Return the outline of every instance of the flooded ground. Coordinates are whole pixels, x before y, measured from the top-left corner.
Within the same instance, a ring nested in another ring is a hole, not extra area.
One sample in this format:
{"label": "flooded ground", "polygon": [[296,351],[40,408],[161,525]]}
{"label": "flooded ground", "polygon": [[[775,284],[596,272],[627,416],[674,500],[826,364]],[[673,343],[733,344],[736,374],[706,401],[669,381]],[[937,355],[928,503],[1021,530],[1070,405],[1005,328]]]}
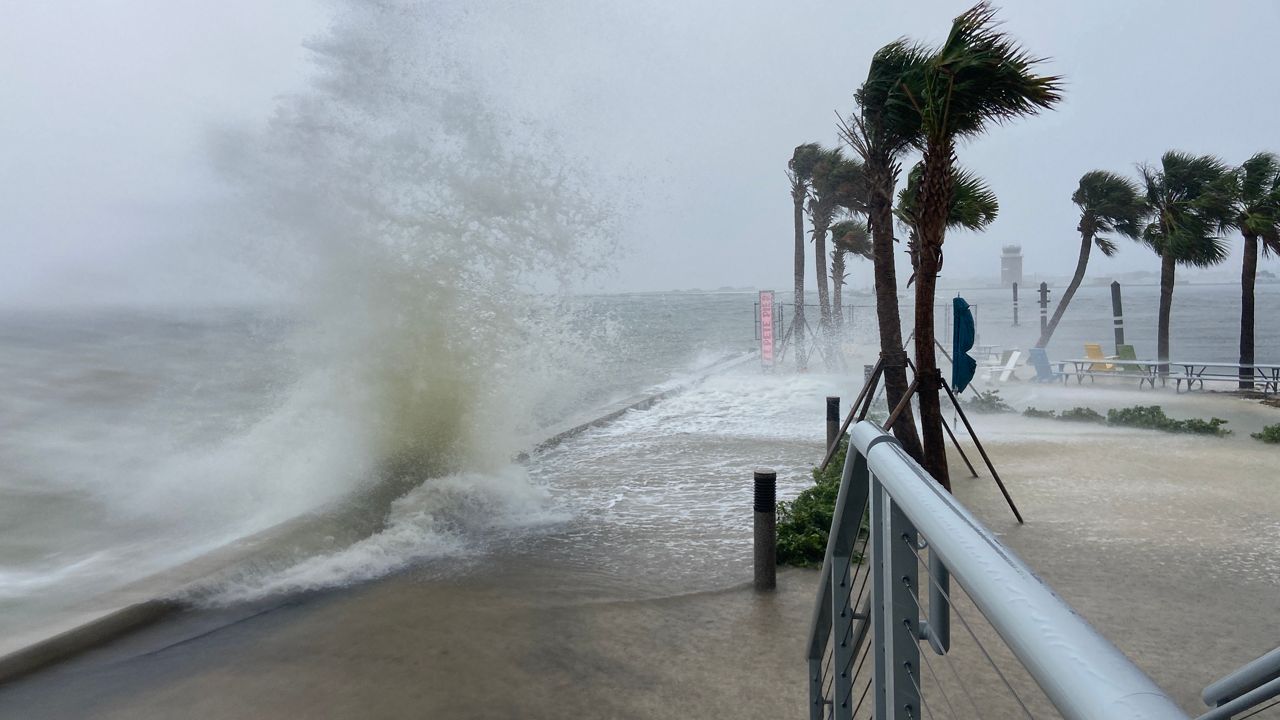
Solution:
{"label": "flooded ground", "polygon": [[[233,606],[196,611],[0,691],[0,716],[35,717],[173,717],[175,713],[203,717],[402,717],[409,709],[438,717],[671,717],[802,717],[806,703],[803,653],[817,577],[812,571],[786,571],[776,596],[750,591],[750,468],[761,463],[778,467],[783,497],[799,491],[821,450],[822,397],[831,392],[851,396],[836,377],[767,376],[749,372],[715,378],[687,393],[577,438],[532,461],[528,472],[573,519],[522,533],[497,532],[481,554],[423,562],[384,579],[343,589],[272,597]],[[1236,431],[1226,438],[1194,437],[1002,415],[973,415],[975,425],[1028,523],[1016,525],[989,477],[969,478],[956,457],[952,470],[957,494],[1066,599],[1194,715],[1203,710],[1197,695],[1207,683],[1276,645],[1261,628],[1280,611],[1275,448],[1250,439],[1247,431],[1280,419],[1280,412],[1255,401],[1207,394],[1109,388],[1045,387],[1010,382],[999,389],[1015,408],[1117,407],[1158,402],[1174,417],[1217,415]],[[960,637],[949,661],[979,694],[998,682]],[[978,632],[1034,710],[1042,703],[984,625]],[[1005,698],[984,716],[1017,716],[1018,706]]]}

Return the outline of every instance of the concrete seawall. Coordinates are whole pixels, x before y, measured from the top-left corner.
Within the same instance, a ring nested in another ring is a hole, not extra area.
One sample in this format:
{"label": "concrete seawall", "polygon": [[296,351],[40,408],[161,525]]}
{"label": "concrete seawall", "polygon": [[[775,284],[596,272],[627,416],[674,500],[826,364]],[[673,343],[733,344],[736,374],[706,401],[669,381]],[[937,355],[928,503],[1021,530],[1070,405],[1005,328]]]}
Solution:
{"label": "concrete seawall", "polygon": [[[380,531],[388,504],[410,488],[400,485],[388,484],[355,493],[343,500],[253,534],[170,569],[89,600],[68,613],[41,636],[26,636],[0,643],[0,681],[1,685],[153,624],[187,608],[200,594],[200,586],[242,573],[298,559],[332,547],[334,521],[341,513],[344,529],[343,541],[352,542]],[[589,429],[612,421],[632,410],[645,409],[716,374],[743,366],[758,358],[754,351],[725,359],[674,380],[541,430],[522,444],[530,449],[517,459],[541,452]]]}

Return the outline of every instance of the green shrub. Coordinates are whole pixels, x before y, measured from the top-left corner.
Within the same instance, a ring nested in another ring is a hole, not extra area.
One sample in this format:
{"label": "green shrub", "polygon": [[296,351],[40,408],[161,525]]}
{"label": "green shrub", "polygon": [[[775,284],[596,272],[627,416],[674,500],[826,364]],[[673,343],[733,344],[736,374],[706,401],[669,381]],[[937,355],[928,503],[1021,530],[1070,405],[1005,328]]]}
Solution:
{"label": "green shrub", "polygon": [[1051,410],[1041,410],[1034,407],[1027,407],[1022,414],[1027,417],[1040,418],[1055,418],[1055,411]]}
{"label": "green shrub", "polygon": [[1274,425],[1265,426],[1261,432],[1250,434],[1253,438],[1269,444],[1280,444],[1280,424],[1272,424]]}
{"label": "green shrub", "polygon": [[[779,564],[807,567],[821,567],[824,559],[848,445],[847,436],[841,440],[840,446],[825,470],[813,469],[815,485],[804,490],[791,502],[778,502],[777,539],[777,560]],[[861,562],[861,557],[855,557],[854,562]]]}
{"label": "green shrub", "polygon": [[1014,412],[1013,408],[1006,403],[999,395],[999,390],[991,390],[978,393],[965,404],[966,407],[980,413],[995,413]]}
{"label": "green shrub", "polygon": [[1135,406],[1131,408],[1114,409],[1108,410],[1107,421],[1110,425],[1145,428],[1177,433],[1209,434],[1221,436],[1229,434],[1231,431],[1221,427],[1229,422],[1221,418],[1178,420],[1168,417],[1160,406]]}
{"label": "green shrub", "polygon": [[1092,409],[1085,407],[1076,407],[1069,410],[1065,410],[1058,415],[1058,419],[1079,422],[1090,422],[1101,423],[1106,421],[1105,417]]}

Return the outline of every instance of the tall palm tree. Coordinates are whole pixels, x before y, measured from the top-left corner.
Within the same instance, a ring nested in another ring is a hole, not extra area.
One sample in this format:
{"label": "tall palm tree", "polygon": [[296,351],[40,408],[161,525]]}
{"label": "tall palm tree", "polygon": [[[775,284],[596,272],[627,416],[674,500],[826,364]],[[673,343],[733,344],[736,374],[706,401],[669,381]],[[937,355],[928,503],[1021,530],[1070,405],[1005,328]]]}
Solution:
{"label": "tall palm tree", "polygon": [[870,260],[873,256],[870,234],[866,224],[858,219],[851,218],[834,223],[830,229],[832,244],[833,316],[837,327],[843,327],[842,290],[847,275],[845,261],[846,254],[850,254]]}
{"label": "tall palm tree", "polygon": [[1216,265],[1226,259],[1228,248],[1219,231],[1229,223],[1230,208],[1226,194],[1220,191],[1229,171],[1222,161],[1210,155],[1197,156],[1170,150],[1161,157],[1161,166],[1139,165],[1140,183],[1151,213],[1140,239],[1161,257],[1161,287],[1158,323],[1157,351],[1161,376],[1167,376],[1170,353],[1169,331],[1176,265],[1204,266]]}
{"label": "tall palm tree", "polygon": [[916,268],[915,345],[925,469],[945,487],[950,488],[939,394],[941,379],[935,357],[934,304],[937,276],[942,266],[942,250],[954,187],[953,165],[957,140],[981,134],[991,126],[1053,107],[1060,99],[1060,78],[1036,73],[1036,67],[1042,60],[1031,56],[997,28],[994,8],[984,1],[957,17],[945,42],[923,64],[900,77],[911,107],[918,116],[923,159],[916,222],[918,241],[913,253]]}
{"label": "tall palm tree", "polygon": [[1139,237],[1147,208],[1138,188],[1132,181],[1109,171],[1094,170],[1083,174],[1071,199],[1081,211],[1077,229],[1081,237],[1081,244],[1075,273],[1064,292],[1035,347],[1045,348],[1075,293],[1082,283],[1093,246],[1109,258],[1117,251],[1116,245],[1105,234],[1116,234],[1135,240]]}
{"label": "tall palm tree", "polygon": [[[874,266],[877,321],[880,343],[880,354],[887,405],[896,408],[908,390],[906,354],[904,350],[896,276],[893,200],[900,169],[899,159],[919,139],[918,115],[902,109],[910,104],[899,78],[925,62],[928,54],[919,46],[900,40],[884,46],[873,56],[866,80],[854,94],[858,109],[844,122],[843,137],[863,161],[867,180],[867,219],[872,238],[872,258]],[[892,431],[907,453],[919,462],[923,462],[923,452],[912,411],[909,403],[891,427]]]}
{"label": "tall palm tree", "polygon": [[790,180],[794,212],[794,313],[792,327],[793,343],[796,350],[795,354],[798,367],[803,370],[806,365],[804,338],[805,332],[805,321],[804,310],[805,294],[804,279],[806,248],[804,226],[804,207],[808,194],[813,171],[821,151],[820,146],[815,143],[807,143],[796,147],[788,164],[788,176]]}
{"label": "tall palm tree", "polygon": [[[1255,288],[1258,254],[1280,253],[1280,160],[1273,153],[1257,153],[1229,176],[1228,189],[1230,204],[1228,227],[1239,231],[1244,238],[1244,249],[1241,279],[1241,307],[1239,361],[1240,365],[1252,365],[1254,361]],[[1240,370],[1239,389],[1252,389],[1254,374],[1252,370]]]}

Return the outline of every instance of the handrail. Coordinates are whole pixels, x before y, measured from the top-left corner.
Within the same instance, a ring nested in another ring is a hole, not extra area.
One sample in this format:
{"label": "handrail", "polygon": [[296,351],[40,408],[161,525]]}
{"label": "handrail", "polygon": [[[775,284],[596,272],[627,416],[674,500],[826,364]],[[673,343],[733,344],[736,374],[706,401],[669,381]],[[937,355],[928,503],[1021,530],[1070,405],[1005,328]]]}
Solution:
{"label": "handrail", "polygon": [[[809,645],[810,668],[823,659],[833,618],[822,620],[819,616],[849,603],[835,595],[836,571],[832,559],[840,556],[839,542],[849,542],[849,508],[843,505],[870,496],[873,542],[920,536],[927,540],[930,555],[959,583],[1066,720],[1097,720],[1115,718],[1188,718],[1185,714],[1149,677],[1060,598],[1020,559],[935,481],[878,426],[865,421],[853,426],[831,535]],[[901,618],[900,587],[873,587],[870,617],[885,617],[884,628],[904,623],[927,639],[930,628],[917,617]],[[902,566],[897,547],[875,547],[869,579],[898,579],[917,570],[909,547],[910,567]],[[877,637],[873,649],[896,662],[885,662],[877,655],[876,670],[888,674],[919,648],[887,646]],[[895,697],[877,697],[878,718],[901,718],[894,708]],[[878,677],[874,687],[880,695],[895,693],[891,677],[887,688]]]}
{"label": "handrail", "polygon": [[1275,680],[1280,679],[1280,648],[1276,648],[1207,686],[1201,695],[1206,705],[1219,706]]}

